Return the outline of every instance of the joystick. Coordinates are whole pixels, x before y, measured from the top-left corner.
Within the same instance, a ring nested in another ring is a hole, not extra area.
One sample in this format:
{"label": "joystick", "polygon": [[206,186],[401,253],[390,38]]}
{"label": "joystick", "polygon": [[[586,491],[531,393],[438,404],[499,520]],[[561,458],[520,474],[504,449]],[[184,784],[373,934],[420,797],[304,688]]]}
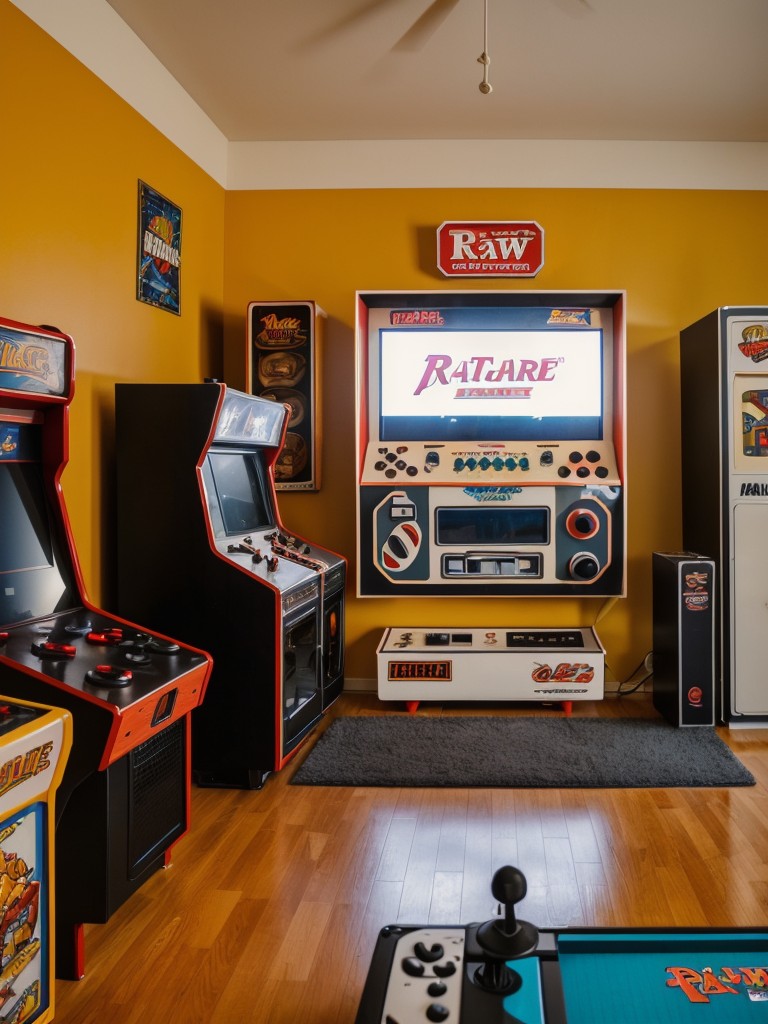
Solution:
{"label": "joystick", "polygon": [[[492,895],[503,907],[503,916],[465,926],[387,926],[381,931],[355,1024],[424,1024],[429,1021],[456,1024],[532,1024],[544,1020],[537,960],[530,957],[538,948],[539,934],[536,926],[516,918],[515,905],[525,898],[527,890],[526,879],[519,869],[506,865],[495,872],[491,886]],[[509,961],[520,960],[518,972]]]}
{"label": "joystick", "polygon": [[504,908],[504,919],[494,918],[478,927],[477,939],[482,948],[493,956],[508,959],[515,959],[531,954],[538,944],[538,929],[528,922],[516,919],[515,905],[523,900],[527,892],[527,883],[524,875],[516,867],[506,866],[496,871],[492,879],[491,890],[493,896]]}
{"label": "joystick", "polygon": [[538,930],[534,925],[516,918],[515,905],[525,897],[528,883],[520,870],[511,866],[505,866],[495,872],[490,889],[494,897],[504,908],[504,917],[492,919],[478,926],[475,937],[484,961],[475,971],[473,982],[484,990],[498,994],[508,994],[518,990],[521,983],[520,975],[505,962],[529,955],[536,949],[538,942]]}

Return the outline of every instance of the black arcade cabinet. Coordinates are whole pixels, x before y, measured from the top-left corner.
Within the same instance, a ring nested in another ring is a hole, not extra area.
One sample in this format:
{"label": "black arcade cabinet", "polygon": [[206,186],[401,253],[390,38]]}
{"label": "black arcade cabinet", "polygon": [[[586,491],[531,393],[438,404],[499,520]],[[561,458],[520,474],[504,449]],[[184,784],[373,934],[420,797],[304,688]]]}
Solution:
{"label": "black arcade cabinet", "polygon": [[203,700],[211,663],[206,653],[99,610],[87,600],[59,479],[68,461],[68,414],[74,391],[74,345],[71,338],[52,328],[35,328],[5,319],[0,320],[0,504],[3,520],[0,549],[0,691],[4,696],[62,707],[72,714],[74,740],[56,800],[56,970],[61,978],[78,978],[84,974],[84,923],[103,923],[157,869],[169,863],[172,845],[188,830],[191,768],[189,754],[190,713]]}
{"label": "black arcade cabinet", "polygon": [[198,785],[257,788],[292,757],[343,688],[345,558],[290,533],[281,522],[275,490],[275,465],[284,444],[289,410],[286,405],[233,390],[212,380],[201,384],[116,384],[116,442],[118,498],[119,602],[120,611],[200,644],[213,655],[214,667],[205,704],[193,715],[193,776]]}

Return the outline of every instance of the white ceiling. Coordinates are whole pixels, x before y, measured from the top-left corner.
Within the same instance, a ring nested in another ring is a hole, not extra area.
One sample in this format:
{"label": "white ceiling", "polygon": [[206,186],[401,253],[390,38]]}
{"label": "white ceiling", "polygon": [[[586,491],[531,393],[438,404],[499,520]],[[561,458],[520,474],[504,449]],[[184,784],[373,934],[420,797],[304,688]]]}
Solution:
{"label": "white ceiling", "polygon": [[768,142],[768,0],[488,0],[489,95],[479,92],[484,67],[477,60],[484,48],[483,0],[107,0],[229,141],[468,139],[644,140],[694,142]]}

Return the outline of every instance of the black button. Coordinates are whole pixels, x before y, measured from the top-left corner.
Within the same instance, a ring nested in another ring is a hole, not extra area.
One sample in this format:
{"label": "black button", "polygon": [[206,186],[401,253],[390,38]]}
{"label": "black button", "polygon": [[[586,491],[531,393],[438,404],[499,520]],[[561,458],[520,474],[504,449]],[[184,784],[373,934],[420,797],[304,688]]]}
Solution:
{"label": "black button", "polygon": [[410,976],[415,977],[419,977],[423,976],[425,969],[424,965],[420,960],[415,957],[407,957],[402,960],[401,965],[404,972]]}
{"label": "black button", "polygon": [[595,522],[592,516],[584,514],[576,516],[573,522],[573,527],[576,533],[583,535],[591,533],[595,527]]}
{"label": "black button", "polygon": [[434,998],[442,996],[447,992],[447,985],[441,981],[434,981],[428,986],[427,991],[428,995]]}
{"label": "black button", "polygon": [[590,475],[590,469],[586,466],[581,466],[577,468],[576,473],[580,478],[584,478]]}
{"label": "black button", "polygon": [[427,1019],[432,1022],[441,1022],[447,1020],[450,1014],[449,1008],[439,1003],[431,1003],[426,1012]]}
{"label": "black button", "polygon": [[571,475],[571,470],[566,466],[560,466],[557,471],[559,476],[563,479]]}
{"label": "black button", "polygon": [[603,478],[607,477],[609,472],[607,468],[603,466],[598,466],[595,470],[595,475],[599,478]]}
{"label": "black button", "polygon": [[574,464],[581,462],[583,457],[581,452],[576,451],[572,451],[569,456],[569,461]]}
{"label": "black button", "polygon": [[426,963],[432,963],[443,958],[445,952],[443,946],[438,943],[434,943],[429,950],[422,941],[418,941],[413,949],[417,957],[422,961]]}
{"label": "black button", "polygon": [[388,539],[387,546],[392,553],[398,558],[402,559],[408,556],[408,552],[406,546],[400,538],[396,535],[391,535]]}
{"label": "black button", "polygon": [[600,461],[600,453],[594,450],[587,451],[586,457],[587,461],[591,463],[595,463]]}
{"label": "black button", "polygon": [[456,964],[452,961],[448,961],[443,964],[435,964],[433,968],[434,972],[437,977],[449,977],[456,973]]}
{"label": "black button", "polygon": [[598,573],[600,568],[599,563],[595,557],[588,554],[582,554],[573,558],[570,564],[571,574],[573,578],[585,580],[592,580]]}

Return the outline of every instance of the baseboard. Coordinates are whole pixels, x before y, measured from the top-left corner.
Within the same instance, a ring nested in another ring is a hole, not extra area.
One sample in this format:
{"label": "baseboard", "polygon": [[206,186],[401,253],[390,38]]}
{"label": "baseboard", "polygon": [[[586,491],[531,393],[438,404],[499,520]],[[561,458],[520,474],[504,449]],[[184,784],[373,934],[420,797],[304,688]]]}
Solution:
{"label": "baseboard", "polygon": [[377,692],[378,686],[376,678],[345,678],[343,690],[351,692]]}

